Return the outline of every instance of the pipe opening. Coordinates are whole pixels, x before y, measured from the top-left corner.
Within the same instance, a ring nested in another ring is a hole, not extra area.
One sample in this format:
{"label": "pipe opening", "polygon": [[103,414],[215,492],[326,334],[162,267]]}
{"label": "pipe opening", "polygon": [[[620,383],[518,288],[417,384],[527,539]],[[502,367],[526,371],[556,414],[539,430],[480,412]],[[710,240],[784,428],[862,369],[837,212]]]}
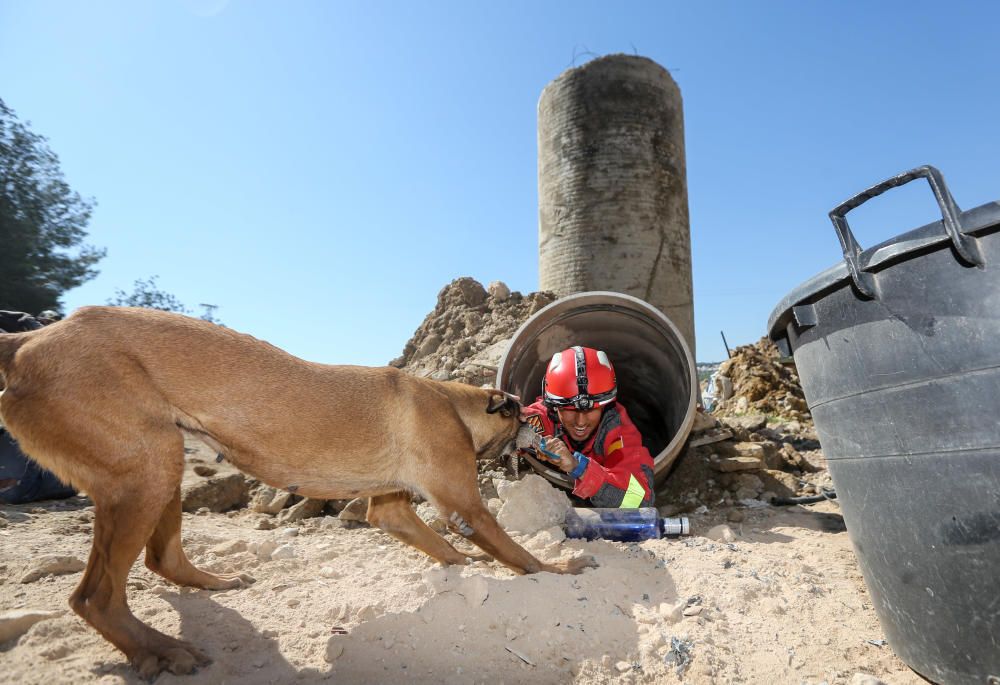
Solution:
{"label": "pipe opening", "polygon": [[[694,419],[697,397],[696,369],[690,350],[675,325],[658,310],[638,298],[618,293],[598,291],[573,294],[556,301],[534,314],[515,333],[498,369],[497,384],[500,389],[520,396],[527,405],[540,396],[546,367],[553,354],[576,344],[605,350],[615,369],[619,390],[618,397],[642,434],[644,443],[654,458],[654,476],[658,482],[665,478],[688,436]],[[571,489],[573,483],[566,475],[539,461],[529,458],[532,467],[552,482]]]}

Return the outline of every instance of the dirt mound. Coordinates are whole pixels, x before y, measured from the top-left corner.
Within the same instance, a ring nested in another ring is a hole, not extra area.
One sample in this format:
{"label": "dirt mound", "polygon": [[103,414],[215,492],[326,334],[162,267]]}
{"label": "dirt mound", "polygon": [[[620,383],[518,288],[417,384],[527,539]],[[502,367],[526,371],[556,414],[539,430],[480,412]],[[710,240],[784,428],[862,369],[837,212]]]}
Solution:
{"label": "dirt mound", "polygon": [[783,362],[775,345],[765,337],[756,343],[736,348],[731,358],[721,363],[716,380],[715,395],[721,399],[712,412],[718,416],[731,416],[751,413],[762,414],[800,421],[812,421],[794,364]]}
{"label": "dirt mound", "polygon": [[502,281],[495,281],[486,288],[470,277],[460,277],[439,291],[436,307],[430,312],[405,346],[401,356],[391,361],[390,365],[417,376],[443,380],[452,380],[476,386],[493,385],[499,362],[509,341],[519,326],[533,314],[556,299],[552,293],[537,292],[526,295],[510,290]]}

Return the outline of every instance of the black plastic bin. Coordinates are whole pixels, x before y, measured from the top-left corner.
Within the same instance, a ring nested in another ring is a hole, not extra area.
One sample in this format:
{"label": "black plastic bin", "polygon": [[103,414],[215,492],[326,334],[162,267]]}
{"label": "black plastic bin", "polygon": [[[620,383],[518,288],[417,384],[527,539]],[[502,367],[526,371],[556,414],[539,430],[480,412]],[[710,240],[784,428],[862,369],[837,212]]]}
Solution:
{"label": "black plastic bin", "polygon": [[[890,646],[914,670],[936,683],[1000,684],[1000,204],[994,202],[961,213],[937,169],[923,166],[883,182],[855,196],[830,213],[846,259],[795,289],[775,308],[768,325],[770,337],[794,358],[864,578]],[[847,225],[846,214],[867,200],[916,178],[927,178],[944,218],[863,251]]]}

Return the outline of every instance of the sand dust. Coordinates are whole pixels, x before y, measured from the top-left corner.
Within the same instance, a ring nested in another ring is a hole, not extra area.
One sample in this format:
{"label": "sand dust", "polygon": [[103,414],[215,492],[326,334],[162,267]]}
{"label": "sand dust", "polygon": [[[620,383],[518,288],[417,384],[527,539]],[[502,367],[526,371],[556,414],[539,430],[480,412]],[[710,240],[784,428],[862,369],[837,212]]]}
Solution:
{"label": "sand dust", "polygon": [[[578,576],[518,576],[495,562],[445,568],[380,531],[328,517],[308,519],[286,528],[256,529],[260,515],[243,509],[225,514],[184,514],[184,546],[195,563],[216,572],[246,571],[257,579],[252,587],[217,593],[172,586],[137,562],[129,575],[129,601],[136,616],[160,630],[198,644],[214,662],[191,676],[160,675],[156,683],[376,683],[380,682],[447,683],[876,683],[923,683],[886,647],[835,502],[804,507],[729,507],[691,516],[692,537],[635,543],[565,540],[557,527],[515,537],[543,560],[590,553],[601,565]],[[68,609],[67,599],[82,575],[73,564],[28,583],[20,580],[53,557],[87,559],[94,511],[85,497],[64,501],[5,507],[0,537],[0,612],[44,612],[25,633],[0,645],[0,682],[46,685],[57,683],[140,683],[123,656]]]}

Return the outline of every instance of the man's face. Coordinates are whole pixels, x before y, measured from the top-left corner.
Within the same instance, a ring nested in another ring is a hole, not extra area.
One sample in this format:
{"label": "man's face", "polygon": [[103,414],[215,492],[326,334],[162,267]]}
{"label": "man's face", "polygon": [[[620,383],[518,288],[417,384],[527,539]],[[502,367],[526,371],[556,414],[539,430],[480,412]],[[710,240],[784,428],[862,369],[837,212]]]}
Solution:
{"label": "man's face", "polygon": [[588,439],[596,429],[600,421],[602,410],[599,406],[584,412],[571,407],[557,409],[558,417],[566,432],[574,441],[582,442]]}

